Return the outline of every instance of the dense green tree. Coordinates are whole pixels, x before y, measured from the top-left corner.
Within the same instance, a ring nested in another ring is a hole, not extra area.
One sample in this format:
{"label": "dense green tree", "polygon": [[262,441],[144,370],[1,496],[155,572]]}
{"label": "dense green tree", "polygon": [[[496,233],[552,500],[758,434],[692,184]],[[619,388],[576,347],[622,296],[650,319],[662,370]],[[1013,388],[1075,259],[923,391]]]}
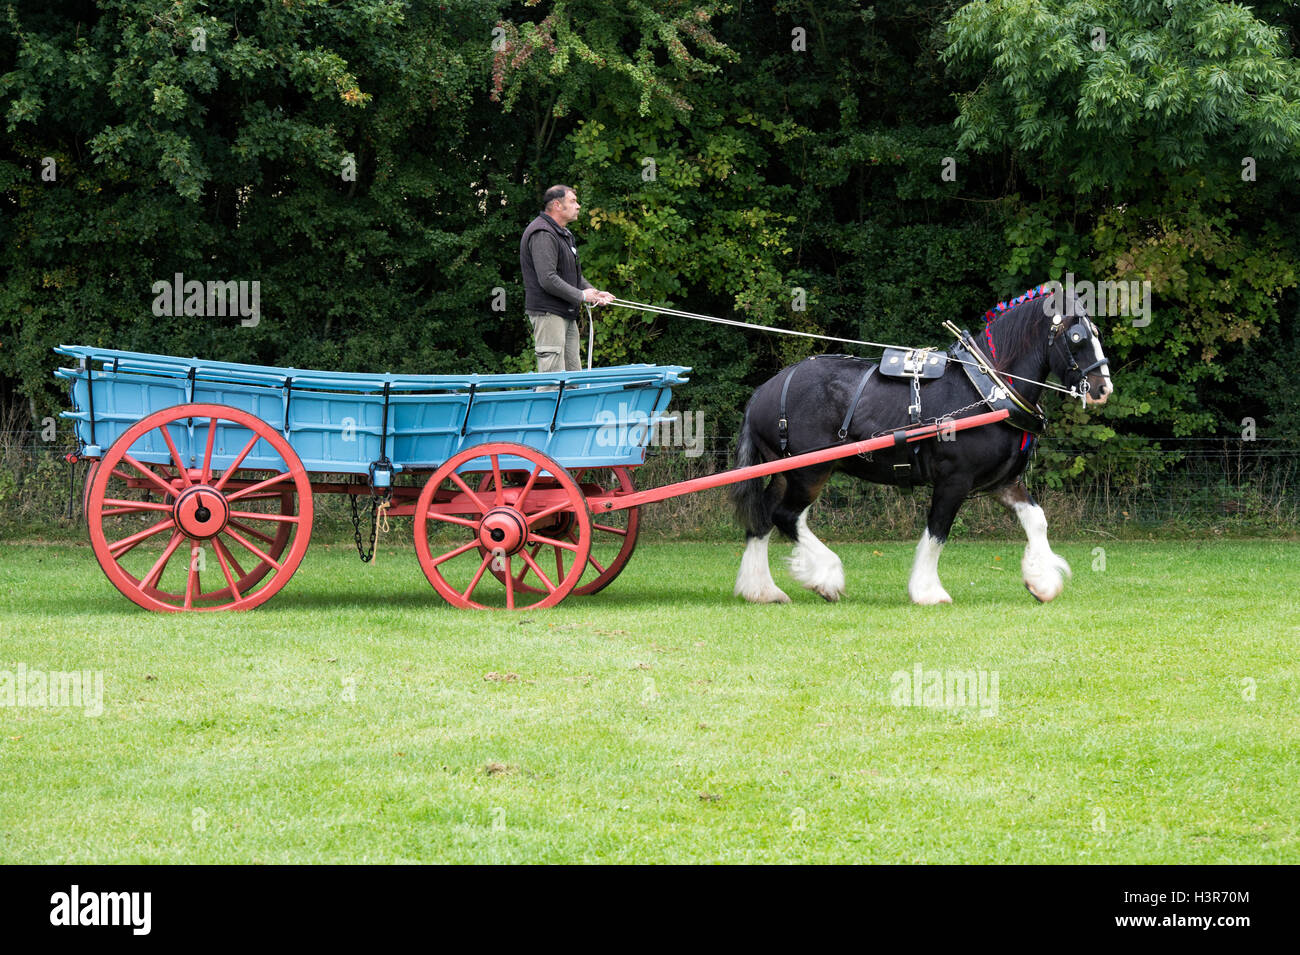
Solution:
{"label": "dense green tree", "polygon": [[[1300,75],[1286,28],[1258,19],[1249,8],[1211,0],[1056,2],[1049,0],[995,0],[964,5],[950,19],[945,55],[973,87],[961,94],[960,145],[976,153],[1002,156],[1017,175],[1006,197],[1012,253],[1007,265],[1008,288],[1041,274],[1095,281],[1150,281],[1155,305],[1147,325],[1127,314],[1104,323],[1120,386],[1106,417],[1109,424],[1131,436],[1202,435],[1216,431],[1228,416],[1214,402],[1230,369],[1265,331],[1279,322],[1285,292],[1297,285],[1295,221],[1279,219],[1279,211],[1296,209],[1296,175],[1300,168]],[[1084,448],[1113,437],[1112,427],[1100,426]]]}
{"label": "dense green tree", "polygon": [[[1224,432],[1252,412],[1274,434],[1299,436],[1295,408],[1269,406],[1267,389],[1285,382],[1294,345],[1282,322],[1296,314],[1298,104],[1295,4],[1268,1],[1252,9],[1206,0],[993,0],[977,3],[848,0],[556,2],[355,0],[75,0],[0,4],[0,384],[56,407],[50,347],[62,341],[289,365],[401,371],[520,370],[532,365],[517,265],[517,238],[547,184],[575,184],[587,214],[576,224],[589,277],[624,297],[849,338],[943,345],[942,320],[976,328],[989,304],[1047,278],[1151,281],[1155,308],[1149,325],[1103,321],[1119,388],[1104,418],[1063,406],[1043,460],[1056,480],[1084,467],[1059,449],[1091,449],[1095,467],[1115,467],[1116,452],[1162,435]],[[730,432],[751,386],[819,345],[629,311],[598,312],[600,362],[651,360],[697,367],[687,401],[708,414],[710,431]],[[260,281],[260,322],[154,315],[152,284],[181,272],[187,279]]]}

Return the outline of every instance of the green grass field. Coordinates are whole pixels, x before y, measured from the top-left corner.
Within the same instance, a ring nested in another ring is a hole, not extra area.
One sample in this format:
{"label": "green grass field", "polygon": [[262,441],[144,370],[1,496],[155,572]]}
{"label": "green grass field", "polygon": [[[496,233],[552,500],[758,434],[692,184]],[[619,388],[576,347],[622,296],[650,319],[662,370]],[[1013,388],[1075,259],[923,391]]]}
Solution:
{"label": "green grass field", "polygon": [[[643,544],[622,577],[604,593],[526,615],[451,610],[426,583],[409,546],[384,549],[375,568],[359,564],[349,546],[313,547],[292,583],[263,608],[240,615],[154,615],[137,609],[108,584],[87,546],[0,544],[0,695],[24,671],[102,672],[104,708],[0,705],[0,862],[1027,862],[1300,863],[1300,596],[1300,547],[1280,542],[1105,543],[1104,561],[1088,542],[1057,546],[1076,571],[1060,600],[1040,607],[1019,583],[1020,542],[953,542],[939,566],[953,606],[914,608],[904,595],[912,544],[841,544],[850,594],[837,606],[799,589],[774,560],[775,578],[795,599],[791,606],[746,606],[730,597],[740,545]],[[917,667],[930,688],[929,671],[974,671],[988,680],[980,705],[898,705]]]}

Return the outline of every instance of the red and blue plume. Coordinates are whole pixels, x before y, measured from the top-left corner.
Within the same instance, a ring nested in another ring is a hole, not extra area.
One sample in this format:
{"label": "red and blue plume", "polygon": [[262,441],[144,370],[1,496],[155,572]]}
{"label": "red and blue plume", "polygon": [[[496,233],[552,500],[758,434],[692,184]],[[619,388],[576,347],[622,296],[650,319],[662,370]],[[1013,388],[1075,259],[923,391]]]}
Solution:
{"label": "red and blue plume", "polygon": [[1050,284],[1041,284],[1015,297],[999,303],[985,313],[986,324],[984,334],[990,356],[996,362],[996,353],[991,330],[991,324],[1000,314],[1025,302],[1041,297],[1050,293],[1052,289]]}

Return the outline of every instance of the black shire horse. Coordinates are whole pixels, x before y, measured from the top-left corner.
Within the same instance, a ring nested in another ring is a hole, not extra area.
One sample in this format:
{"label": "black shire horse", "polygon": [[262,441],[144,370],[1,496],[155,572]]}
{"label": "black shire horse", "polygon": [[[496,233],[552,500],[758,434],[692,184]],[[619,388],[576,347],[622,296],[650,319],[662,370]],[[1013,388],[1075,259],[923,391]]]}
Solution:
{"label": "black shire horse", "polygon": [[945,353],[887,351],[879,364],[848,356],[821,355],[788,367],[759,387],[749,401],[739,437],[737,465],[741,467],[890,432],[914,422],[928,423],[1008,407],[1013,415],[1001,423],[966,430],[941,432],[939,438],[776,474],[765,486],[761,477],[734,485],[731,494],[748,537],[734,593],[752,602],[789,602],[773,580],[768,563],[768,542],[774,526],[795,544],[789,567],[796,580],[831,602],[844,594],[845,577],[840,559],[807,528],[807,513],[835,468],[876,483],[906,486],[925,483],[934,486],[926,527],[918,546],[908,588],[912,602],[925,605],[952,602],[936,573],[939,556],[960,506],[971,493],[991,492],[1018,517],[1029,539],[1021,565],[1025,587],[1041,602],[1058,597],[1071,568],[1048,545],[1046,516],[1019,479],[1029,460],[1034,440],[1047,424],[1037,403],[1049,372],[1091,405],[1105,403],[1113,388],[1097,328],[1072,293],[1051,282],[990,310],[982,333],[964,337]]}

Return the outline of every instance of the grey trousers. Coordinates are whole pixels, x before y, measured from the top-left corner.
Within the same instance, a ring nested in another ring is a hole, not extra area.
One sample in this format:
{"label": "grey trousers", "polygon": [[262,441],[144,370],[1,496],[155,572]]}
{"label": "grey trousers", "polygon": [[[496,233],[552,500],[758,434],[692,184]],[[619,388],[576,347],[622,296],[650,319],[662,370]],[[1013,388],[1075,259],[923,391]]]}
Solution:
{"label": "grey trousers", "polygon": [[539,373],[578,370],[582,369],[579,346],[580,340],[577,321],[552,313],[527,316],[532,325]]}

